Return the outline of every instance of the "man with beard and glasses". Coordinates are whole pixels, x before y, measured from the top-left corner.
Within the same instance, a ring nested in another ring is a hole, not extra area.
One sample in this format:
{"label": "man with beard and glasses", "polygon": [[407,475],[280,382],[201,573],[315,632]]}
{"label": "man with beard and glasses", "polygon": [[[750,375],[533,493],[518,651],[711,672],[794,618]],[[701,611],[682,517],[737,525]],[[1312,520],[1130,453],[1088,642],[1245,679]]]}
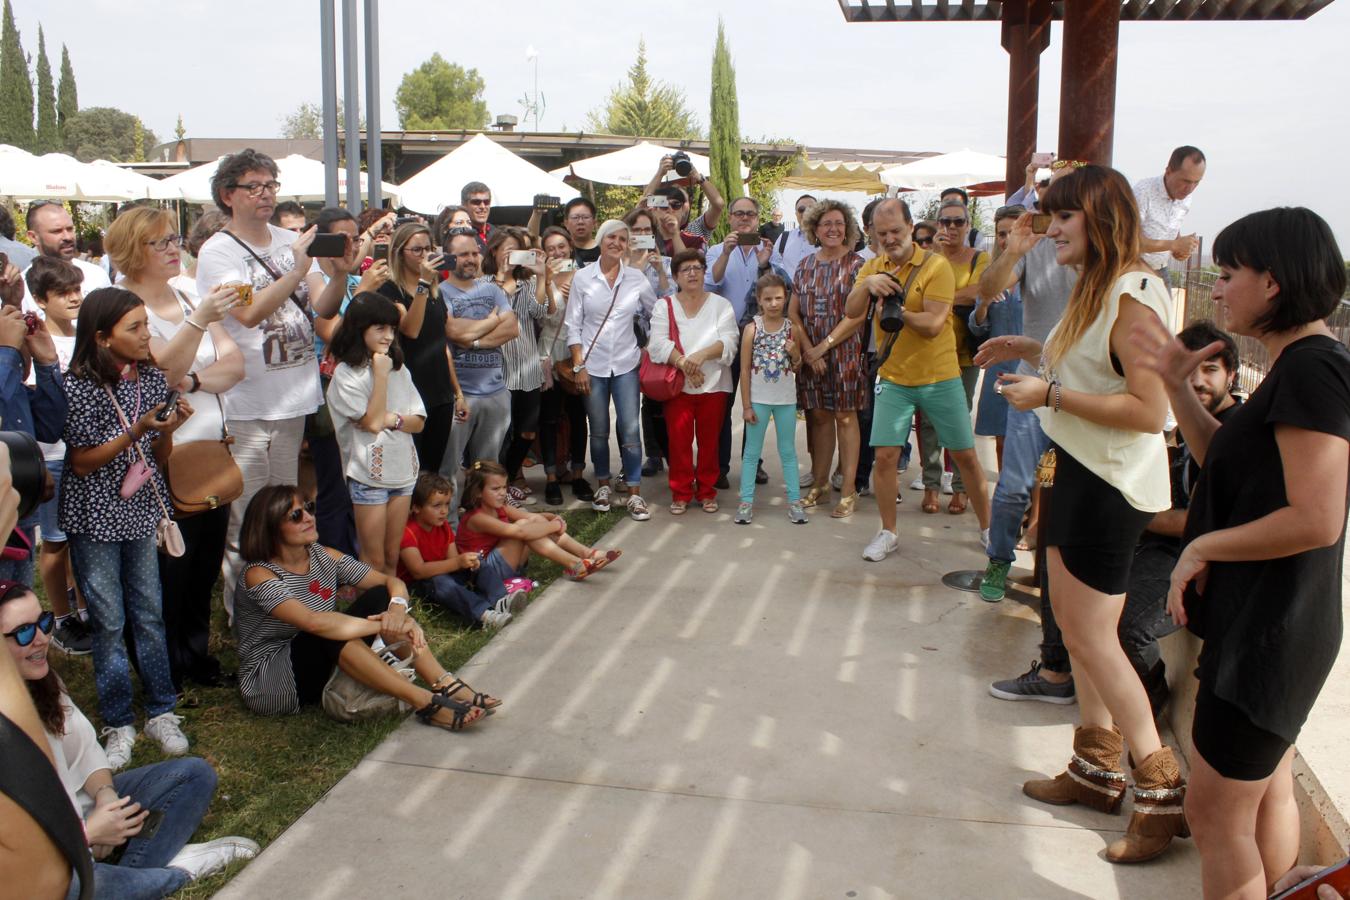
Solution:
{"label": "man with beard and glasses", "polygon": [[[1200,465],[1190,454],[1181,431],[1176,432],[1176,446],[1168,449],[1173,508],[1156,513],[1135,548],[1123,612],[1118,627],[1121,644],[1147,691],[1155,716],[1170,696],[1157,640],[1178,629],[1165,611],[1171,573],[1179,557],[1191,492],[1200,474]],[[1233,338],[1206,319],[1189,325],[1177,337],[1190,352],[1222,341],[1223,349],[1200,364],[1192,374],[1189,384],[1207,411],[1221,423],[1242,403],[1232,393],[1238,375],[1239,359]],[[1038,700],[1066,705],[1075,699],[1067,652],[1047,598],[1042,610],[1042,660],[1019,678],[994,683],[990,688],[991,695],[1006,700]],[[1040,667],[1052,663],[1053,670]]]}
{"label": "man with beard and glasses", "polygon": [[[72,217],[60,202],[49,200],[37,200],[29,206],[26,217],[27,235],[38,255],[60,259],[75,265],[84,275],[81,288],[84,297],[96,289],[112,286],[107,273],[99,266],[78,258],[76,233]],[[23,300],[23,311],[42,314],[25,284]]]}

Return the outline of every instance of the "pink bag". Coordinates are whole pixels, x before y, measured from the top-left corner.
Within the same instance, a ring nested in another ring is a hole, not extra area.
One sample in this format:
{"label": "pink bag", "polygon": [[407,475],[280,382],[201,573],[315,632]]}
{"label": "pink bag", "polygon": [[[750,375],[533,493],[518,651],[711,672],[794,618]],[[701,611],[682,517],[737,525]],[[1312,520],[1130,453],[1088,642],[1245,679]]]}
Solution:
{"label": "pink bag", "polygon": [[149,480],[153,473],[152,469],[141,459],[137,458],[129,464],[120,488],[120,496],[124,499],[129,499]]}
{"label": "pink bag", "polygon": [[[131,425],[117,401],[110,387],[104,385],[124,429],[132,439],[132,448],[137,457],[129,466],[121,487],[122,499],[128,499],[151,478],[153,471],[132,432]],[[156,542],[161,551],[172,557],[182,557],[185,553],[185,543],[178,525],[174,520],[158,490],[154,487],[155,498],[163,514],[156,527]],[[138,382],[137,387],[137,415],[140,411],[140,386]]]}
{"label": "pink bag", "polygon": [[[654,362],[645,348],[641,352],[639,371],[639,380],[641,393],[653,401],[662,402],[672,399],[682,393],[685,385],[685,373],[677,367],[666,363]],[[669,319],[669,334],[680,354],[684,353],[676,326],[672,298],[668,295],[665,300],[668,307]]]}

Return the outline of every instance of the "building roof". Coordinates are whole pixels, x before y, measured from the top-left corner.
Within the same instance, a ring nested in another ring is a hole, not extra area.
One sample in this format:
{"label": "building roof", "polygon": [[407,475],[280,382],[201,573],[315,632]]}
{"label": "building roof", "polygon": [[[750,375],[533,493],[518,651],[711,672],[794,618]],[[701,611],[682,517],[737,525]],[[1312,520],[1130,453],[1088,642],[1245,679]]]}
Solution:
{"label": "building roof", "polygon": [[[1330,4],[1333,0],[1121,0],[1121,21],[1206,21],[1215,20],[1238,21],[1294,20],[1306,19]],[[999,0],[836,0],[847,22],[924,22],[1001,21],[1004,3]],[[1051,6],[1053,19],[1062,21],[1066,0],[1053,0]]]}

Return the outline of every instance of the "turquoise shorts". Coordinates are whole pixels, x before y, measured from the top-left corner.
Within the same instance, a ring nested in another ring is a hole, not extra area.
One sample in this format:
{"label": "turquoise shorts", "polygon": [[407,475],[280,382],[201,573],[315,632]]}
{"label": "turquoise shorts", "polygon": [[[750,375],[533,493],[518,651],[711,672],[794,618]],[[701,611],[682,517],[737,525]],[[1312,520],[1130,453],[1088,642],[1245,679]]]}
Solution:
{"label": "turquoise shorts", "polygon": [[958,377],[932,384],[912,387],[881,380],[877,383],[870,442],[873,447],[898,447],[906,444],[916,408],[935,428],[941,446],[954,452],[974,448],[974,437],[962,379]]}

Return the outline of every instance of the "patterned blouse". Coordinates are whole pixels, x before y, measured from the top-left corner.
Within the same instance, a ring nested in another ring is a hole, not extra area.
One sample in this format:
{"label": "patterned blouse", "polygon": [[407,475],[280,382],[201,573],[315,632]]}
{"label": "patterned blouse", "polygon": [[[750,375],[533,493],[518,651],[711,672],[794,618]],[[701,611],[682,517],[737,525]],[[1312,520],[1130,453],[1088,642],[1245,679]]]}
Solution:
{"label": "patterned blouse", "polygon": [[[807,257],[799,264],[793,280],[801,317],[811,344],[820,344],[844,316],[845,301],[865,260],[854,251],[836,260],[822,260],[817,253]],[[856,332],[837,344],[824,356],[826,371],[818,376],[810,365],[803,364],[797,380],[798,405],[805,409],[860,410],[868,404],[870,392],[860,333]]]}

